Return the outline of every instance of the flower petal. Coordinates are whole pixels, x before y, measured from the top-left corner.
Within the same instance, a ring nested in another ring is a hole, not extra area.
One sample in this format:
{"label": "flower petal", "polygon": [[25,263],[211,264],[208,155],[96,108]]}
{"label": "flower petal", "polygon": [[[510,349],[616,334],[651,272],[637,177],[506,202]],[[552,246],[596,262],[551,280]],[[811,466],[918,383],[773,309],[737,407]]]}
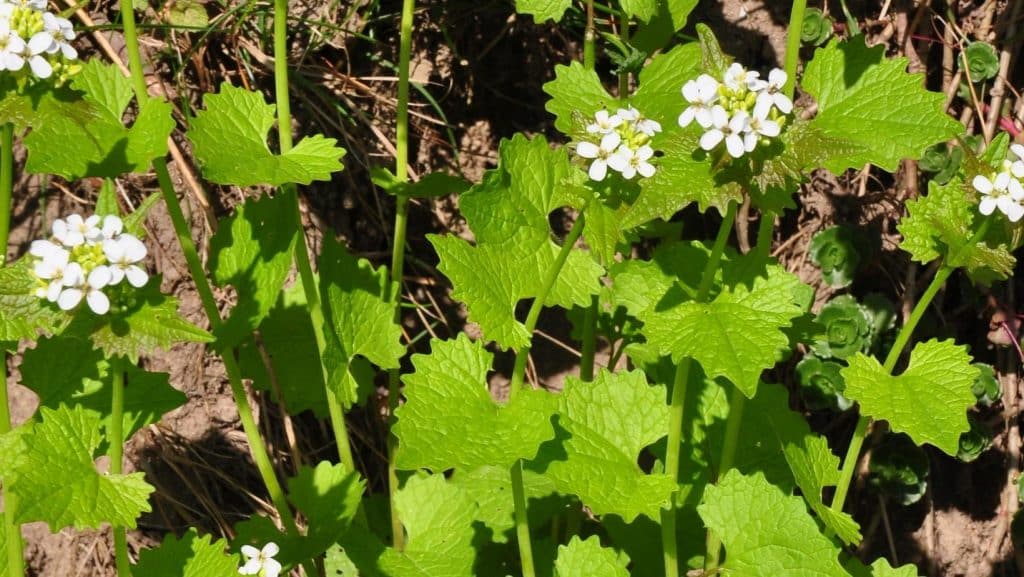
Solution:
{"label": "flower petal", "polygon": [[730,134],[726,139],[726,147],[729,154],[734,158],[739,158],[745,153],[745,144],[743,138],[738,134]]}
{"label": "flower petal", "polygon": [[266,558],[273,557],[277,555],[280,551],[279,547],[276,543],[271,541],[264,545],[264,546],[261,550],[262,555]]}
{"label": "flower petal", "polygon": [[995,197],[987,196],[982,198],[979,204],[979,212],[983,215],[989,216],[995,211],[997,203]]}
{"label": "flower petal", "polygon": [[100,290],[92,290],[87,293],[86,300],[89,307],[96,315],[104,315],[110,310],[110,302],[108,297]]}
{"label": "flower petal", "polygon": [[990,194],[993,190],[993,183],[986,177],[982,175],[976,175],[972,181],[973,187],[979,192],[983,194]]}
{"label": "flower petal", "polygon": [[589,178],[598,182],[602,181],[607,176],[607,163],[601,159],[595,159],[592,163],[588,171]]}
{"label": "flower petal", "polygon": [[576,154],[581,157],[589,159],[598,157],[600,150],[597,144],[589,142],[579,142],[576,147]]}
{"label": "flower petal", "polygon": [[702,149],[709,151],[713,150],[724,138],[724,134],[721,130],[713,129],[704,133],[701,137],[699,143]]}
{"label": "flower petal", "polygon": [[124,273],[129,283],[136,288],[142,288],[148,281],[148,272],[137,266],[133,265],[125,269]]}
{"label": "flower petal", "polygon": [[75,288],[67,288],[61,292],[57,300],[57,304],[62,310],[67,311],[74,309],[81,301],[83,296],[82,290]]}
{"label": "flower petal", "polygon": [[282,565],[277,561],[273,559],[266,559],[263,564],[263,577],[278,577],[282,569]]}
{"label": "flower petal", "polygon": [[260,550],[252,545],[243,545],[240,549],[241,554],[248,559],[258,558],[260,554]]}
{"label": "flower petal", "polygon": [[87,284],[93,289],[99,289],[108,285],[111,281],[112,275],[109,267],[105,266],[98,266],[93,269],[90,272],[87,279]]}

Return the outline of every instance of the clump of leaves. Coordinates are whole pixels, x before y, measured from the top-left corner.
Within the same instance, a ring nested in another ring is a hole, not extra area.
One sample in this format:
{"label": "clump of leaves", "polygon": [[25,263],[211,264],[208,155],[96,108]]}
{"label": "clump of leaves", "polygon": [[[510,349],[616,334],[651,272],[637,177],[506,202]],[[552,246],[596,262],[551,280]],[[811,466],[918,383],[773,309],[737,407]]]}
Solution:
{"label": "clump of leaves", "polygon": [[827,42],[832,35],[833,31],[833,22],[830,16],[824,14],[822,10],[815,8],[810,8],[806,10],[801,30],[801,42],[815,46],[820,46]]}
{"label": "clump of leaves", "polygon": [[872,343],[872,315],[850,295],[842,295],[832,300],[822,308],[817,317],[817,322],[824,327],[824,334],[812,344],[812,350],[818,357],[846,359],[855,353],[868,351]]}
{"label": "clump of leaves", "polygon": [[959,169],[964,157],[964,151],[962,147],[956,146],[951,147],[945,143],[939,143],[927,149],[919,162],[919,168],[926,172],[933,173],[932,180],[940,184],[946,184],[954,177]]}
{"label": "clump of leaves", "polygon": [[842,411],[850,407],[852,403],[842,394],[845,389],[845,382],[840,372],[844,366],[834,361],[823,360],[813,355],[807,355],[796,367],[797,374],[801,387],[800,393],[808,408],[812,410],[821,410],[828,409]]}
{"label": "clump of leaves", "polygon": [[815,234],[810,244],[809,255],[813,263],[821,269],[823,279],[830,285],[837,288],[841,288],[851,285],[862,256],[858,250],[854,231],[848,227],[839,225],[830,227]]}
{"label": "clump of leaves", "polygon": [[972,386],[972,392],[977,399],[978,403],[983,406],[990,406],[1000,400],[1002,393],[1000,384],[995,374],[993,367],[985,363],[975,363],[972,365],[978,369],[978,374]]}
{"label": "clump of leaves", "polygon": [[992,432],[989,427],[979,422],[975,416],[969,414],[968,419],[970,426],[970,430],[960,435],[959,448],[956,456],[960,461],[969,463],[975,460],[991,446],[992,438]]}
{"label": "clump of leaves", "polygon": [[870,485],[894,501],[904,505],[909,505],[918,502],[926,491],[929,466],[927,455],[909,436],[901,433],[893,433],[886,436],[883,440],[872,452],[869,468],[868,481]]}
{"label": "clump of leaves", "polygon": [[966,62],[969,75],[972,82],[977,83],[993,79],[998,74],[999,68],[999,57],[995,49],[990,43],[978,41],[970,43],[965,47],[963,57]]}

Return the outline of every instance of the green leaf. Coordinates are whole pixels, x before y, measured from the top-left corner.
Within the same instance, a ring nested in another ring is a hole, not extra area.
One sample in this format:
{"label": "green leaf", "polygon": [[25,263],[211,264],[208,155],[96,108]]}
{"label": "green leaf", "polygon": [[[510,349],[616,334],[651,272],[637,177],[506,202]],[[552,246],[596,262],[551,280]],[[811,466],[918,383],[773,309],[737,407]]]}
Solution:
{"label": "green leaf", "polygon": [[995,226],[984,239],[971,245],[970,240],[982,219],[991,217],[981,216],[976,207],[976,192],[957,178],[944,185],[940,185],[930,180],[927,195],[906,202],[908,214],[901,221],[897,228],[903,237],[900,247],[909,252],[915,262],[928,263],[939,258],[945,258],[948,265],[963,267],[972,280],[984,284],[1007,278],[1013,274],[1016,259],[1012,254],[1013,246],[1008,246],[1006,239]]}
{"label": "green leaf", "polygon": [[825,487],[838,485],[840,460],[831,453],[826,439],[818,436],[805,436],[800,444],[790,443],[786,444],[784,451],[785,458],[801,491],[808,504],[828,528],[832,530],[846,545],[857,545],[862,539],[858,525],[849,514],[830,509],[823,501],[822,491]]}
{"label": "green leaf", "polygon": [[166,13],[165,19],[172,25],[177,26],[195,28],[206,28],[209,24],[209,18],[204,4],[196,0],[175,0]]}
{"label": "green leaf", "polygon": [[535,456],[540,445],[555,435],[550,420],[556,409],[556,397],[546,391],[526,389],[516,392],[507,404],[499,405],[493,401],[487,387],[487,374],[491,370],[493,355],[479,342],[473,342],[462,332],[455,340],[433,341],[430,355],[413,355],[414,373],[404,378],[406,402],[396,412],[398,420],[393,432],[400,441],[396,462],[399,469],[427,468],[439,473],[451,468],[473,469],[486,465],[500,466],[507,470],[520,459],[529,459]]}
{"label": "green leaf", "polygon": [[158,349],[169,350],[172,345],[183,342],[212,342],[213,336],[185,320],[177,311],[177,298],[162,294],[159,289],[160,278],[151,278],[146,286],[128,293],[128,301],[123,310],[100,316],[85,313],[76,315],[70,326],[66,329],[69,334],[91,338],[94,346],[102,350],[107,357],[126,356],[133,364],[137,363],[140,355],[150,354]]}
{"label": "green leaf", "polygon": [[59,331],[68,320],[68,315],[55,306],[34,294],[37,287],[32,270],[32,258],[24,257],[13,263],[0,267],[0,341],[14,342],[22,340],[34,340],[41,334],[52,334]]}
{"label": "green leaf", "polygon": [[73,89],[84,92],[81,101],[74,103],[75,113],[69,113],[70,105],[52,99],[43,101],[33,124],[33,129],[23,140],[30,153],[25,167],[29,172],[57,174],[71,180],[92,176],[117,177],[125,173],[146,172],[153,159],[164,156],[167,151],[167,139],[175,125],[170,104],[149,97],[142,104],[131,128],[125,126],[123,116],[133,94],[130,81],[116,66],[104,64],[97,58],[82,64],[82,70],[72,78]]}
{"label": "green leaf", "polygon": [[410,478],[404,487],[395,495],[395,506],[406,532],[407,540],[405,549],[401,552],[386,547],[364,527],[354,526],[340,542],[364,577],[472,577],[475,553],[472,543],[474,535],[475,504],[465,491],[445,481],[443,475],[417,476]]}
{"label": "green leaf", "polygon": [[746,577],[775,577],[779,575],[800,575],[819,577],[849,577],[838,561],[839,548],[819,532],[817,525],[807,513],[806,506],[800,497],[788,496],[776,487],[768,483],[762,475],[745,476],[732,469],[716,485],[707,487],[703,504],[697,508],[708,528],[721,538],[726,550],[726,559],[721,568],[724,573]]}
{"label": "green leaf", "polygon": [[547,20],[553,20],[555,23],[561,20],[565,12],[571,5],[571,0],[515,0],[516,12],[524,14],[528,14],[532,15],[537,23],[541,23]]}
{"label": "green leaf", "polygon": [[849,366],[842,371],[846,384],[845,395],[860,403],[862,414],[888,421],[892,430],[908,434],[918,444],[929,443],[950,455],[957,455],[960,434],[970,430],[965,411],[976,403],[972,388],[977,372],[965,347],[956,345],[951,341],[930,340],[915,346],[910,356],[908,368],[899,376],[890,376],[875,359],[860,353],[849,359]]}
{"label": "green leaf", "polygon": [[663,127],[676,126],[679,115],[685,106],[681,96],[681,87],[700,73],[701,57],[699,46],[695,43],[686,43],[678,46],[669,51],[656,55],[643,69],[638,76],[639,87],[631,99],[631,103],[648,118],[658,121]]}
{"label": "green leaf", "polygon": [[[478,504],[477,520],[490,530],[488,540],[493,543],[504,544],[515,540],[514,531],[514,504],[512,494],[510,471],[506,467],[490,465],[467,471],[456,470],[450,479],[451,483],[463,489]],[[530,527],[539,527],[564,512],[563,500],[550,498],[557,492],[552,480],[530,470],[523,470],[524,492],[528,502],[528,517]]]}
{"label": "green leaf", "polygon": [[274,304],[290,272],[295,241],[293,221],[294,198],[289,192],[274,197],[264,196],[249,200],[237,207],[236,212],[222,221],[210,242],[210,268],[214,281],[221,287],[231,286],[235,289],[237,301],[226,321],[214,331],[219,349],[227,350],[236,345],[253,332],[267,315]]}
{"label": "green leaf", "polygon": [[609,109],[612,113],[617,109],[619,101],[610,95],[604,88],[599,77],[595,71],[586,69],[581,63],[573,61],[570,65],[556,65],[555,70],[555,79],[543,85],[543,91],[552,98],[545,104],[545,109],[556,117],[555,125],[558,130],[567,135],[572,135],[585,128],[585,123],[592,120],[596,112],[602,109]]}
{"label": "green leaf", "polygon": [[371,179],[373,183],[393,195],[412,198],[430,198],[446,196],[451,194],[464,192],[470,187],[470,183],[460,177],[440,172],[434,172],[421,176],[417,182],[400,182],[395,175],[387,169],[382,167],[374,167],[371,171]]}
{"label": "green leaf", "polygon": [[653,53],[665,47],[676,32],[684,28],[688,21],[688,17],[697,4],[698,0],[659,0],[657,4],[657,14],[646,24],[641,24],[636,32],[630,39],[630,43],[637,48],[648,53]]}
{"label": "green leaf", "polygon": [[833,40],[824,48],[816,50],[814,58],[807,66],[803,79],[803,87],[818,103],[818,112],[811,124],[822,132],[860,145],[859,153],[838,153],[824,163],[824,167],[837,173],[849,168],[859,168],[868,162],[891,172],[895,171],[899,162],[905,158],[919,159],[930,145],[953,138],[962,132],[964,127],[943,112],[944,94],[924,90],[923,74],[906,74],[907,58],[886,59],[884,46],[867,47],[862,35],[845,42]]}
{"label": "green leaf", "polygon": [[602,547],[598,536],[592,536],[585,540],[581,540],[578,536],[573,536],[568,545],[559,546],[557,559],[554,568],[556,577],[629,577],[629,572],[626,568],[628,557],[621,557],[612,550]]}
{"label": "green leaf", "polygon": [[675,483],[671,477],[663,474],[646,474],[637,464],[638,455],[643,448],[656,442],[667,433],[669,414],[664,386],[649,386],[643,373],[639,371],[616,373],[601,371],[592,382],[584,382],[569,376],[559,402],[559,429],[555,439],[545,444],[530,468],[543,474],[553,481],[560,492],[577,495],[595,515],[615,513],[629,523],[641,513],[655,520],[675,489]]}
{"label": "green leaf", "polygon": [[210,535],[199,536],[194,528],[190,528],[181,539],[170,533],[164,540],[161,546],[155,549],[144,549],[139,552],[139,561],[132,571],[136,574],[151,577],[233,577],[238,575],[239,560],[237,555],[227,553],[227,541],[220,539],[214,541]]}
{"label": "green leaf", "polygon": [[[39,396],[39,405],[56,409],[61,405],[80,406],[85,409],[87,414],[98,418],[103,429],[109,432],[111,412],[111,364],[88,340],[67,335],[41,338],[33,348],[25,350],[20,369],[23,384]],[[164,414],[184,404],[187,400],[186,395],[171,386],[168,373],[151,373],[125,362],[123,431],[127,439],[141,428],[159,421]],[[99,452],[105,451],[106,440],[98,448]]]}
{"label": "green leaf", "polygon": [[277,155],[271,152],[266,143],[267,135],[275,120],[275,106],[266,104],[262,95],[223,83],[220,93],[205,95],[206,110],[198,113],[192,120],[187,135],[194,145],[194,153],[201,166],[205,178],[218,184],[233,184],[241,186],[264,184],[277,186],[287,183],[308,184],[315,180],[330,180],[332,174],[341,170],[345,150],[336,146],[336,140],[318,135],[304,138],[288,153]]}
{"label": "green leaf", "polygon": [[916,567],[908,564],[898,568],[892,568],[887,559],[883,558],[876,559],[870,567],[863,564],[855,558],[851,558],[846,563],[846,568],[853,577],[918,577],[918,572]]}
{"label": "green leaf", "polygon": [[376,269],[365,259],[356,259],[338,242],[326,237],[319,262],[321,298],[328,327],[324,327],[326,343],[323,363],[330,368],[329,385],[346,408],[362,400],[353,373],[353,360],[362,357],[385,369],[397,368],[406,348],[401,344],[402,330],[394,321],[394,305],[383,297],[389,292],[390,283],[386,269],[382,267]]}
{"label": "green leaf", "polygon": [[99,418],[82,407],[69,408],[63,405],[59,409],[40,408],[41,420],[24,425],[11,433],[15,436],[11,445],[4,443],[4,453],[0,462],[0,476],[5,480],[5,488],[18,496],[19,504],[15,522],[45,521],[53,532],[69,526],[79,529],[96,528],[107,521],[116,527],[135,528],[137,517],[151,509],[147,496],[155,489],[143,480],[143,473],[123,474],[98,474],[93,463],[93,454],[100,443]]}
{"label": "green leaf", "polygon": [[324,564],[325,575],[329,577],[358,577],[359,573],[358,568],[350,558],[343,547],[338,545],[330,547],[325,555]]}
{"label": "green leaf", "polygon": [[[543,136],[528,140],[520,134],[501,143],[499,167],[487,173],[482,182],[460,197],[460,207],[477,240],[476,247],[456,236],[428,236],[440,258],[439,269],[453,282],[453,297],[466,303],[470,320],[479,324],[487,338],[496,341],[502,348],[520,348],[529,342],[530,335],[515,316],[518,301],[536,296],[560,249],[551,239],[548,215],[558,208],[574,204],[571,189],[562,183],[580,173],[570,165],[564,150],[551,150]],[[604,270],[584,251],[572,250],[544,305],[566,307],[589,305],[591,295],[599,292],[598,278]]]}

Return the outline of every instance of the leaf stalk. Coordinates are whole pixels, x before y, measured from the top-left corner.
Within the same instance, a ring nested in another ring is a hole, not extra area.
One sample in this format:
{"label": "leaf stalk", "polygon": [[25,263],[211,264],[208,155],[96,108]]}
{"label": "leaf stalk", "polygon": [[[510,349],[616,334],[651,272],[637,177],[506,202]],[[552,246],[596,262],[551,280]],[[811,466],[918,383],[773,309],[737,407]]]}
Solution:
{"label": "leaf stalk", "polygon": [[[111,386],[111,409],[110,424],[107,432],[108,454],[110,461],[109,470],[112,475],[120,475],[123,471],[123,450],[125,441],[123,427],[124,391],[124,371],[121,358],[110,358]],[[116,572],[118,577],[132,577],[131,566],[127,548],[126,528],[122,526],[116,526],[112,528],[115,553]]]}

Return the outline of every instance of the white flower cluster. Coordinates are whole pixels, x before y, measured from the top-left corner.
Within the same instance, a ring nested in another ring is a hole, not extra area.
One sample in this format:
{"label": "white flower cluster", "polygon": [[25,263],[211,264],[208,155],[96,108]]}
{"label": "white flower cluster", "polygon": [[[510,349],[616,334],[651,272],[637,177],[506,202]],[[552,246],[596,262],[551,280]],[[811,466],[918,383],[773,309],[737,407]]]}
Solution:
{"label": "white flower cluster", "polygon": [[239,568],[238,573],[242,575],[258,575],[261,577],[278,577],[282,569],[281,563],[272,558],[279,553],[279,548],[274,542],[268,542],[262,549],[258,549],[250,545],[242,545],[241,552],[245,559],[243,566]]}
{"label": "white flower cluster", "polygon": [[680,127],[686,127],[695,120],[705,131],[700,140],[701,149],[711,151],[724,141],[728,154],[735,159],[753,151],[762,139],[778,137],[786,117],[793,110],[793,103],[782,91],[788,76],[782,69],[772,69],[767,80],[761,79],[758,72],[749,70],[734,62],[727,70],[721,82],[708,74],[703,74],[696,79],[688,82],[682,87],[683,98],[691,105],[681,113],[678,120]]}
{"label": "white flower cluster", "polygon": [[976,175],[972,182],[974,188],[982,195],[979,205],[979,211],[984,215],[991,215],[997,208],[1012,222],[1018,222],[1024,215],[1024,186],[1021,181],[1024,177],[1024,145],[1015,144],[1010,146],[1010,158],[1004,160],[999,170],[987,175]]}
{"label": "white flower cluster", "polygon": [[117,216],[109,215],[102,218],[96,215],[85,218],[78,214],[73,214],[64,219],[58,219],[53,222],[51,239],[33,241],[29,252],[35,259],[33,272],[39,284],[36,295],[56,304],[66,312],[78,306],[84,297],[90,309],[98,315],[108,313],[111,301],[103,289],[117,285],[126,279],[130,285],[137,288],[145,285],[149,276],[139,264],[147,255],[147,248],[137,237],[123,231],[123,222]]}
{"label": "white flower cluster", "polygon": [[595,138],[600,138],[599,142],[584,141],[577,144],[576,153],[581,157],[592,161],[588,173],[590,178],[595,181],[601,181],[607,176],[608,168],[620,173],[623,178],[630,179],[639,174],[643,177],[651,177],[656,171],[655,166],[649,162],[654,155],[654,150],[649,144],[651,138],[662,130],[661,125],[654,120],[645,118],[632,105],[611,114],[606,110],[597,111],[593,122],[586,127],[587,133]]}
{"label": "white flower cluster", "polygon": [[77,60],[78,54],[70,42],[75,39],[76,35],[72,24],[69,20],[47,11],[47,0],[0,0],[0,72],[8,71],[13,73],[24,70],[26,63],[34,76],[42,80],[51,77],[57,69],[64,67],[67,62]]}

